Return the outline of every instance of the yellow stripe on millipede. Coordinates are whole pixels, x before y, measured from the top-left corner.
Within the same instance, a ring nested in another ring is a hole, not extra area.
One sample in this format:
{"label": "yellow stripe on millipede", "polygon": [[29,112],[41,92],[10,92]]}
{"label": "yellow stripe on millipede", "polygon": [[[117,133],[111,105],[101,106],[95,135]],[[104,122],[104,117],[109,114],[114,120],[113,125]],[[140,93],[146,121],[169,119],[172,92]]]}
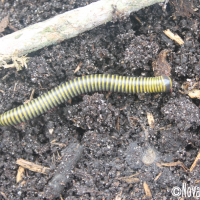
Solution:
{"label": "yellow stripe on millipede", "polygon": [[23,106],[25,105],[21,106],[21,109],[23,114],[27,121],[28,120],[30,119],[28,117],[25,110],[25,106]]}
{"label": "yellow stripe on millipede", "polygon": [[21,123],[21,122],[18,116],[20,114],[17,114],[17,108],[14,108],[13,113],[13,118],[16,118],[17,122],[20,123]]}
{"label": "yellow stripe on millipede", "polygon": [[155,85],[154,83],[155,91],[156,93],[157,91],[157,78],[154,78],[154,81]]}
{"label": "yellow stripe on millipede", "polygon": [[144,77],[143,80],[143,90],[145,94],[146,92],[146,77]]}
{"label": "yellow stripe on millipede", "polygon": [[[36,101],[35,99],[35,104],[36,102],[38,109],[39,107],[40,112],[43,113],[44,112],[41,107],[40,105],[41,103],[40,104],[40,100],[39,97]],[[42,107],[43,107],[43,106],[42,105]]]}
{"label": "yellow stripe on millipede", "polygon": [[140,93],[144,92],[143,91],[143,77],[141,77],[139,83],[140,81]]}
{"label": "yellow stripe on millipede", "polygon": [[96,90],[94,88],[94,77],[95,76],[91,75],[90,74],[91,85],[92,91]]}
{"label": "yellow stripe on millipede", "polygon": [[9,125],[8,121],[7,120],[7,116],[8,112],[6,112],[5,114],[4,112],[4,116],[3,119],[5,124],[8,125]]}
{"label": "yellow stripe on millipede", "polygon": [[95,91],[98,91],[98,87],[97,74],[95,74]]}
{"label": "yellow stripe on millipede", "polygon": [[98,79],[99,91],[102,90],[101,84],[102,82],[102,77],[100,73]]}
{"label": "yellow stripe on millipede", "polygon": [[34,117],[38,116],[35,114],[35,111],[29,101],[28,106],[31,111],[31,115],[32,113]]}
{"label": "yellow stripe on millipede", "polygon": [[149,85],[148,83],[149,87],[149,93],[153,92],[152,91],[152,78],[149,78]]}
{"label": "yellow stripe on millipede", "polygon": [[151,83],[152,81],[152,91],[155,92],[155,88],[154,79],[153,77]]}
{"label": "yellow stripe on millipede", "polygon": [[57,106],[56,105],[58,104],[56,103],[53,93],[54,95],[54,91],[50,91],[47,93],[50,99],[53,103],[53,105]]}
{"label": "yellow stripe on millipede", "polygon": [[149,77],[147,77],[146,81],[147,79],[146,87],[147,85],[147,93],[149,93]]}
{"label": "yellow stripe on millipede", "polygon": [[69,86],[69,85],[68,81],[66,84],[67,90],[67,92],[68,90],[71,96],[72,99],[74,95],[73,95]]}
{"label": "yellow stripe on millipede", "polygon": [[82,76],[82,81],[84,89],[84,92],[87,93],[87,86],[85,80],[85,76]]}
{"label": "yellow stripe on millipede", "polygon": [[41,101],[43,101],[45,106],[47,109],[48,110],[50,110],[50,108],[46,99],[45,96],[42,95],[41,97]]}
{"label": "yellow stripe on millipede", "polygon": [[139,77],[137,77],[136,86],[136,90],[138,94],[139,92]]}
{"label": "yellow stripe on millipede", "polygon": [[[70,82],[69,82],[72,90],[74,94],[73,96],[74,98],[74,95],[77,96],[77,93],[74,85],[72,81],[70,79]],[[62,92],[62,90],[60,90],[62,95],[65,100],[67,99],[65,98]],[[59,89],[60,89],[60,88],[59,87]]]}
{"label": "yellow stripe on millipede", "polygon": [[158,83],[159,78],[157,77],[156,77],[156,81],[157,91],[158,93],[160,91],[159,86],[159,81]]}
{"label": "yellow stripe on millipede", "polygon": [[[63,93],[63,89],[60,85],[58,88],[58,89],[60,92],[64,100],[66,101],[67,99],[64,92]],[[51,97],[50,99],[52,99]],[[54,101],[53,100],[53,102],[54,102]]]}
{"label": "yellow stripe on millipede", "polygon": [[8,111],[7,114],[7,118],[8,122],[10,125],[13,124],[11,120],[10,115],[11,111]]}
{"label": "yellow stripe on millipede", "polygon": [[120,88],[122,87],[122,76],[119,76],[118,83],[118,87],[117,91],[120,92]]}
{"label": "yellow stripe on millipede", "polygon": [[111,77],[110,90],[113,91],[114,91],[113,86],[114,81],[115,77],[113,74]]}
{"label": "yellow stripe on millipede", "polygon": [[86,76],[87,82],[88,92],[92,92],[91,91],[90,81],[91,83],[90,78],[89,76]]}
{"label": "yellow stripe on millipede", "polygon": [[34,100],[30,102],[37,114],[35,115],[38,116],[40,114],[38,110],[39,109],[36,105]]}
{"label": "yellow stripe on millipede", "polygon": [[109,91],[109,87],[110,75],[108,73],[106,80],[107,80],[106,83],[106,91]]}
{"label": "yellow stripe on millipede", "polygon": [[105,91],[105,74],[103,74],[102,79],[102,91]]}
{"label": "yellow stripe on millipede", "polygon": [[32,117],[31,113],[29,109],[29,106],[26,104],[24,104],[24,106],[27,112],[30,119],[32,119]]}
{"label": "yellow stripe on millipede", "polygon": [[125,88],[125,77],[123,75],[122,83],[121,92],[124,92],[125,90],[124,86]]}
{"label": "yellow stripe on millipede", "polygon": [[[78,83],[78,85],[80,88],[82,95],[84,92],[82,85],[82,78],[79,77],[78,80],[79,85]],[[69,97],[69,99],[70,99],[70,98]]]}
{"label": "yellow stripe on millipede", "polygon": [[133,78],[131,76],[130,78],[128,86],[129,84],[129,93],[132,93],[132,88]]}
{"label": "yellow stripe on millipede", "polygon": [[5,126],[6,125],[3,120],[3,114],[1,114],[1,120],[0,120],[2,125]]}
{"label": "yellow stripe on millipede", "polygon": [[125,92],[128,93],[128,89],[129,81],[129,77],[126,77],[125,86]]}
{"label": "yellow stripe on millipede", "polygon": [[48,96],[45,92],[45,96],[47,100],[48,104],[49,107],[50,105],[50,109],[54,107],[50,99],[49,94]]}
{"label": "yellow stripe on millipede", "polygon": [[118,82],[118,75],[116,75],[115,80],[114,91],[115,93],[117,88]]}
{"label": "yellow stripe on millipede", "polygon": [[137,83],[136,82],[136,78],[135,76],[132,80],[132,84],[131,84],[133,88],[132,87],[133,93],[136,93],[136,89]]}
{"label": "yellow stripe on millipede", "polygon": [[157,87],[159,93],[160,91],[159,78],[158,76],[157,79]]}
{"label": "yellow stripe on millipede", "polygon": [[59,89],[57,87],[55,88],[56,94],[55,93],[54,97],[58,97],[58,101],[59,99],[58,103],[59,105],[61,101],[62,103],[62,98],[59,92]]}
{"label": "yellow stripe on millipede", "polygon": [[21,120],[20,123],[24,121],[24,116],[22,115],[23,113],[23,109],[22,111],[23,107],[22,109],[23,105],[22,105],[18,107],[17,106],[17,111],[19,116]]}
{"label": "yellow stripe on millipede", "polygon": [[159,77],[159,82],[161,90],[159,91],[163,91],[162,82],[161,77]]}
{"label": "yellow stripe on millipede", "polygon": [[77,84],[77,79],[74,79],[74,83],[77,91],[78,91],[78,95],[79,94],[81,93],[79,89],[78,82]]}
{"label": "yellow stripe on millipede", "polygon": [[154,92],[157,92],[157,89],[156,78],[153,78],[154,88]]}

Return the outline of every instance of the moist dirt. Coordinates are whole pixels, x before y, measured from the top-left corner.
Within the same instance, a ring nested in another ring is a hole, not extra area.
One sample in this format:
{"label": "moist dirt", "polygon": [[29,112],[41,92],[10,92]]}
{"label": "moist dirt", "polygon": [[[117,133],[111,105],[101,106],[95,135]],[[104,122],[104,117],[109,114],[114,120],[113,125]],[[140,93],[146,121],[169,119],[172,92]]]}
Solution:
{"label": "moist dirt", "polygon": [[[182,184],[186,183],[188,187],[200,187],[199,174],[199,164],[190,172],[190,168],[198,154],[200,143],[199,99],[191,99],[186,93],[180,92],[182,84],[189,79],[193,81],[199,81],[200,67],[200,9],[198,0],[194,0],[191,7],[191,1],[182,1],[186,6],[179,4],[175,1],[170,1],[165,10],[158,4],[148,7],[125,17],[115,12],[113,21],[81,34],[76,37],[42,49],[26,56],[30,57],[27,67],[20,71],[13,69],[0,69],[0,114],[18,106],[30,99],[31,94],[34,89],[33,99],[58,85],[77,77],[90,74],[103,73],[118,74],[128,76],[154,76],[152,64],[162,50],[168,49],[167,61],[171,67],[171,77],[173,81],[173,89],[171,93],[151,94],[128,94],[101,92],[81,95],[28,122],[22,126],[0,127],[0,193],[1,199],[28,200],[35,199],[144,199],[174,199],[171,190],[176,186],[182,188]],[[67,11],[89,4],[94,1],[79,0],[75,1],[17,0],[0,0],[0,21],[9,14],[9,26],[4,31],[0,33],[0,37]],[[20,158],[50,168],[50,172],[46,174],[37,173],[26,169],[21,181],[17,184],[16,179],[19,167],[15,162]],[[177,34],[184,40],[184,45],[181,46],[167,37],[163,32],[166,28]],[[148,124],[147,113],[152,113],[154,120],[154,126]],[[63,185],[55,178],[65,176]],[[152,195],[146,195],[145,190],[147,184]],[[180,163],[165,166],[161,163]],[[63,170],[61,166],[69,166],[68,170]],[[72,151],[66,148],[74,146]],[[65,155],[67,151],[71,156]],[[67,159],[71,163],[65,163]],[[57,189],[48,189],[52,187]]]}

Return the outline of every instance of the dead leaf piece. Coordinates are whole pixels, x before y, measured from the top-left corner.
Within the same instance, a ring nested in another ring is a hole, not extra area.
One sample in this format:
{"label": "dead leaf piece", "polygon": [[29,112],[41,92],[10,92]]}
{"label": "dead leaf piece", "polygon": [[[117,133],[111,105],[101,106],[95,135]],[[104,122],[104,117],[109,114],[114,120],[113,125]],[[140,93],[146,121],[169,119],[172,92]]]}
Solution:
{"label": "dead leaf piece", "polygon": [[144,181],[143,186],[145,191],[146,197],[152,198],[152,195],[149,187],[147,183],[145,182]]}
{"label": "dead leaf piece", "polygon": [[4,17],[0,23],[0,32],[3,32],[8,25],[9,23],[9,15],[5,16],[7,17]]}
{"label": "dead leaf piece", "polygon": [[183,45],[184,43],[184,42],[180,36],[171,32],[168,28],[167,30],[163,31],[168,37],[178,43],[179,45]]}
{"label": "dead leaf piece", "polygon": [[140,179],[138,178],[124,178],[126,179],[121,179],[124,181],[130,184],[135,183],[141,182],[140,181]]}
{"label": "dead leaf piece", "polygon": [[188,91],[188,96],[189,94],[190,98],[196,98],[200,99],[200,90],[196,89],[191,90],[193,91]]}
{"label": "dead leaf piece", "polygon": [[196,158],[195,159],[195,160],[190,168],[190,172],[192,172],[194,168],[195,167],[196,167],[198,160],[199,162],[200,156],[200,152],[199,152]]}
{"label": "dead leaf piece", "polygon": [[167,55],[171,50],[169,50],[165,49],[167,50],[162,50],[159,54],[157,58],[152,64],[153,69],[154,73],[154,74],[157,78],[157,76],[165,75],[170,76],[171,74],[171,67],[169,63],[168,63],[166,59]]}
{"label": "dead leaf piece", "polygon": [[149,125],[151,128],[154,128],[154,119],[152,113],[148,113],[147,111],[147,117]]}
{"label": "dead leaf piece", "polygon": [[32,171],[41,173],[45,174],[49,173],[50,169],[51,168],[40,166],[42,165],[38,165],[34,163],[27,161],[23,159],[18,159],[16,163],[24,168],[28,169]]}
{"label": "dead leaf piece", "polygon": [[19,166],[17,174],[16,181],[17,183],[21,181],[23,178],[25,171],[25,169],[23,167]]}

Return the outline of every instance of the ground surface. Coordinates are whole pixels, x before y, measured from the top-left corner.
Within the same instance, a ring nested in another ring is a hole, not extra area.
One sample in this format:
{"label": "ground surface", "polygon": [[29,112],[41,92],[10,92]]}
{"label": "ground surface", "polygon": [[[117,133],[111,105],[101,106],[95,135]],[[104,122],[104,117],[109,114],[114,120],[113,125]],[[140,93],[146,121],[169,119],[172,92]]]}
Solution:
{"label": "ground surface", "polygon": [[[167,58],[172,69],[173,89],[172,93],[135,95],[114,93],[109,94],[105,92],[80,96],[73,99],[71,104],[66,103],[43,115],[25,124],[24,130],[14,127],[0,128],[0,185],[1,199],[31,199],[43,199],[52,195],[53,191],[48,190],[48,184],[56,172],[56,168],[60,163],[65,150],[70,143],[81,144],[83,148],[83,152],[74,170],[70,175],[66,185],[59,198],[68,199],[141,199],[145,196],[144,183],[146,182],[151,192],[153,199],[178,199],[172,196],[171,189],[175,186],[182,187],[182,183],[187,183],[188,187],[199,186],[199,165],[196,166],[192,172],[188,172],[179,165],[172,167],[163,167],[157,163],[169,163],[180,161],[189,169],[197,156],[200,145],[199,99],[190,99],[186,94],[179,93],[182,83],[188,79],[198,80],[200,71],[200,33],[198,0],[194,0],[192,10],[177,10],[169,3],[165,12],[157,4],[131,14],[126,20],[122,17],[113,22],[108,23],[57,45],[48,47],[29,55],[30,59],[27,69],[18,72],[14,69],[1,69],[0,74],[0,89],[6,93],[0,92],[0,114],[23,103],[29,99],[33,89],[35,89],[34,98],[51,89],[61,83],[79,76],[98,73],[105,73],[120,74],[130,76],[153,76],[152,63],[161,50],[167,49],[171,50]],[[44,20],[56,15],[75,8],[86,5],[93,1],[56,1],[17,0],[13,1],[3,0],[0,4],[0,20],[10,13],[10,24],[17,29],[21,29],[27,26]],[[21,183],[16,183],[16,177],[19,166],[15,162],[19,158],[51,168],[50,173],[46,175],[27,170]],[[180,46],[163,34],[166,28],[180,35],[184,41],[184,45]],[[147,112],[152,113],[155,121],[154,129],[150,127],[147,121]],[[14,32],[10,27],[0,34],[1,36]],[[78,65],[81,65],[80,71],[73,73]],[[192,11],[197,8],[193,14]]]}

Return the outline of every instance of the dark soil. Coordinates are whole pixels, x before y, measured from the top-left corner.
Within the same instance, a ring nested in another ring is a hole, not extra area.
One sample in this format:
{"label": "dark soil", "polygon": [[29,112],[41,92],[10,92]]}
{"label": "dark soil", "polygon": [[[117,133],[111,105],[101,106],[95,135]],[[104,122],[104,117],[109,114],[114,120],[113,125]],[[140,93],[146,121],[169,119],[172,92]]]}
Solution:
{"label": "dark soil", "polygon": [[[173,89],[171,93],[136,95],[105,92],[79,96],[73,99],[71,103],[63,104],[35,119],[25,124],[24,129],[17,127],[6,127],[0,128],[0,191],[1,199],[46,199],[51,196],[67,199],[142,199],[145,195],[143,184],[145,181],[150,188],[153,199],[173,199],[171,189],[175,186],[182,187],[182,183],[187,183],[187,185],[200,187],[199,178],[199,164],[190,173],[180,166],[168,167],[161,167],[158,163],[168,163],[180,161],[188,168],[190,168],[198,153],[200,146],[200,112],[199,108],[200,100],[196,99],[191,99],[185,94],[179,93],[182,83],[188,79],[198,80],[200,72],[200,29],[199,20],[200,10],[192,11],[199,6],[198,0],[193,0],[193,9],[183,10],[175,8],[175,3],[170,2],[165,11],[157,4],[134,13],[126,18],[116,15],[116,20],[91,30],[76,37],[53,46],[48,47],[28,55],[30,59],[27,69],[18,72],[14,69],[1,69],[0,74],[0,89],[6,93],[0,92],[0,114],[23,103],[29,99],[33,89],[35,89],[34,98],[64,82],[83,75],[99,73],[107,73],[131,76],[153,76],[152,63],[160,52],[165,49],[171,50],[167,58],[172,70]],[[21,29],[27,26],[47,19],[56,15],[78,7],[85,6],[93,1],[79,0],[75,1],[19,0],[2,0],[0,4],[0,20],[10,14],[10,24],[16,29]],[[66,160],[62,160],[68,146],[73,143],[83,145],[83,152],[75,167],[71,166],[68,176],[60,170],[61,174],[66,177],[64,190],[60,194],[48,189],[53,178]],[[51,171],[48,175],[38,173],[27,170],[23,179],[23,183],[16,183],[16,177],[19,166],[15,163],[18,158],[22,158],[26,160],[43,166],[50,167]],[[186,44],[180,46],[163,34],[166,29],[179,34]],[[147,120],[147,112],[153,113],[155,127],[151,129]],[[2,37],[14,31],[8,27],[0,35]],[[129,177],[139,172],[134,178],[128,181],[121,177]],[[82,63],[80,70],[74,74],[74,70]],[[51,143],[54,139],[55,143]]]}

